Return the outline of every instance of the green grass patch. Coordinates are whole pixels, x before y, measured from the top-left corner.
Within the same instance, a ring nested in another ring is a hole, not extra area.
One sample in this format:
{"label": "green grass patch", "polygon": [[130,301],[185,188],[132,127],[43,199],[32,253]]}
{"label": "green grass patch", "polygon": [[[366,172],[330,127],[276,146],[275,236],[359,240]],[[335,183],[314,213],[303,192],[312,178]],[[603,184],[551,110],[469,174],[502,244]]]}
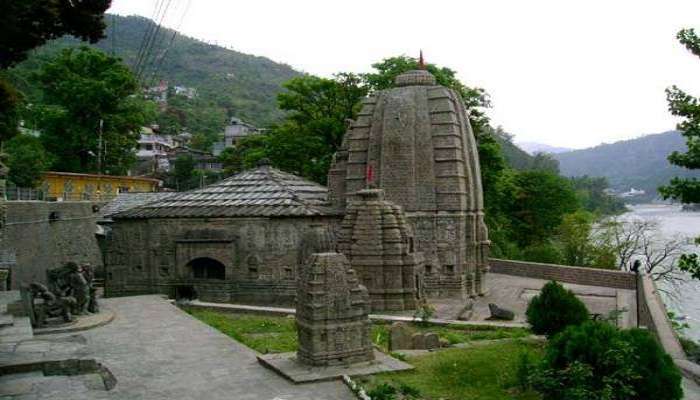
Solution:
{"label": "green grass patch", "polygon": [[220,312],[197,308],[184,308],[184,310],[196,318],[249,347],[261,353],[276,353],[296,351],[298,346],[296,328],[294,319],[284,317],[248,314],[237,314]]}
{"label": "green grass patch", "polygon": [[[192,307],[183,307],[185,311],[205,323],[251,348],[262,353],[275,353],[296,351],[298,346],[295,319],[285,317],[264,315],[231,313]],[[510,338],[515,339],[524,337],[530,334],[528,330],[520,328],[504,328],[484,326],[463,326],[459,325],[437,326],[413,324],[411,328],[421,332],[435,332],[442,338],[448,340],[451,344],[462,343],[472,341]],[[373,323],[371,330],[371,340],[384,351],[388,352],[389,331],[390,325],[386,323]]]}
{"label": "green grass patch", "polygon": [[[415,366],[415,370],[375,375],[364,379],[362,383],[369,391],[388,392],[387,386],[395,387],[397,393],[411,392],[415,398],[428,399],[463,400],[501,400],[505,399],[522,400],[540,400],[539,395],[533,392],[521,392],[518,387],[517,374],[518,364],[523,353],[529,353],[534,361],[542,357],[542,344],[516,340],[511,342],[497,343],[462,349],[450,349],[421,356],[407,358],[407,362]],[[404,395],[405,399],[411,397]]]}

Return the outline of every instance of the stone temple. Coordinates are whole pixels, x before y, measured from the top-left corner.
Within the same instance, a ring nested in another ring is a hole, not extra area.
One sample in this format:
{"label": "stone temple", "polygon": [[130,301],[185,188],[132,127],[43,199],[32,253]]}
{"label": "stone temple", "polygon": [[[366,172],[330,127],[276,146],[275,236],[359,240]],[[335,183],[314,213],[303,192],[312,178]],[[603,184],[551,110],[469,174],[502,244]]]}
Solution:
{"label": "stone temple", "polygon": [[450,297],[482,294],[490,242],[484,220],[481,178],[476,140],[470,126],[462,99],[455,91],[436,84],[436,80],[427,70],[416,70],[397,76],[394,88],[380,91],[366,99],[357,120],[352,124],[335,159],[329,174],[330,201],[336,209],[343,210],[349,202],[358,197],[361,190],[370,187],[383,188],[387,200],[403,207],[410,225],[414,228],[416,250],[423,253],[425,260],[425,291],[429,296]]}
{"label": "stone temple", "polygon": [[202,189],[176,194],[111,215],[111,232],[105,241],[106,289],[107,296],[154,293],[212,301],[278,305],[294,305],[299,271],[313,253],[336,251],[346,255],[360,282],[368,289],[372,311],[414,309],[422,296],[464,298],[483,294],[489,243],[483,212],[482,188],[476,142],[461,98],[457,92],[436,84],[435,78],[423,69],[398,75],[394,88],[378,91],[366,99],[356,121],[352,122],[328,174],[329,189],[265,165],[236,175]]}

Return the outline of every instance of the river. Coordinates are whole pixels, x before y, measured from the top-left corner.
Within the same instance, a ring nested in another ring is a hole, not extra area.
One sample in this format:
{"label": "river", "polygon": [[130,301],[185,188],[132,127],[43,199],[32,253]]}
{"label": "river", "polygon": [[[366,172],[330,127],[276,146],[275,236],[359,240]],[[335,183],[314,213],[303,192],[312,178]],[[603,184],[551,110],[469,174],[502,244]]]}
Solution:
{"label": "river", "polygon": [[[683,212],[680,206],[674,205],[666,205],[646,204],[630,206],[630,212],[624,214],[623,219],[637,219],[654,220],[658,222],[660,234],[666,239],[671,239],[678,236],[693,238],[700,236],[700,212]],[[679,315],[687,317],[685,321],[690,327],[683,333],[695,340],[700,340],[700,281],[689,279],[679,286],[675,297],[663,296],[668,309]],[[688,251],[700,252],[700,246],[690,244],[686,247]]]}

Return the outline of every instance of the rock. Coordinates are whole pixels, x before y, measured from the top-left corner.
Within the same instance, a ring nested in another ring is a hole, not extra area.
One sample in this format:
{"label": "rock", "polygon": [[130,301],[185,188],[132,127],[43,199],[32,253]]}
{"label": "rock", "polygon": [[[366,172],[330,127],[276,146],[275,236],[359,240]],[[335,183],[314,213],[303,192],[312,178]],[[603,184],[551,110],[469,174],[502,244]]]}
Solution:
{"label": "rock", "polygon": [[410,328],[405,324],[398,322],[396,322],[391,325],[390,329],[389,342],[389,350],[391,351],[405,349],[413,349],[412,332]]}
{"label": "rock", "polygon": [[422,350],[426,349],[426,346],[425,335],[421,333],[414,333],[412,336],[412,348],[416,350]]}
{"label": "rock", "polygon": [[473,314],[473,306],[474,302],[470,299],[471,300],[467,300],[467,302],[458,315],[456,319],[464,321],[470,320]]}
{"label": "rock", "polygon": [[494,303],[490,303],[489,308],[491,316],[488,318],[491,320],[506,320],[510,321],[514,319],[515,315],[513,311],[501,308]]}
{"label": "rock", "polygon": [[442,339],[442,337],[439,341],[441,349],[442,348],[450,347],[451,346],[450,342],[446,339]]}
{"label": "rock", "polygon": [[432,333],[427,333],[424,335],[425,339],[425,348],[429,350],[440,348],[440,340],[439,336],[435,333],[430,332]]}

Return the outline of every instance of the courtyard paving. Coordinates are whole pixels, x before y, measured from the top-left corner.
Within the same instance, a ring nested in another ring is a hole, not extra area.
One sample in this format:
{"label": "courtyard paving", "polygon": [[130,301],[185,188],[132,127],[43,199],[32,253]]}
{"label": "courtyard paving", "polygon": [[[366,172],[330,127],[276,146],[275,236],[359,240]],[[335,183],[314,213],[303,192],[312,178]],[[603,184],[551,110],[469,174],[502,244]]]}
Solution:
{"label": "courtyard paving", "polygon": [[0,364],[72,358],[95,359],[109,369],[117,379],[116,388],[105,392],[98,375],[60,376],[44,376],[40,373],[14,374],[0,377],[0,399],[52,399],[56,400],[107,399],[238,399],[302,400],[317,399],[355,399],[348,388],[339,381],[294,385],[258,363],[255,352],[183,312],[159,296],[137,296],[124,298],[102,299],[102,305],[114,311],[117,317],[108,325],[78,333],[40,336],[0,349]]}

